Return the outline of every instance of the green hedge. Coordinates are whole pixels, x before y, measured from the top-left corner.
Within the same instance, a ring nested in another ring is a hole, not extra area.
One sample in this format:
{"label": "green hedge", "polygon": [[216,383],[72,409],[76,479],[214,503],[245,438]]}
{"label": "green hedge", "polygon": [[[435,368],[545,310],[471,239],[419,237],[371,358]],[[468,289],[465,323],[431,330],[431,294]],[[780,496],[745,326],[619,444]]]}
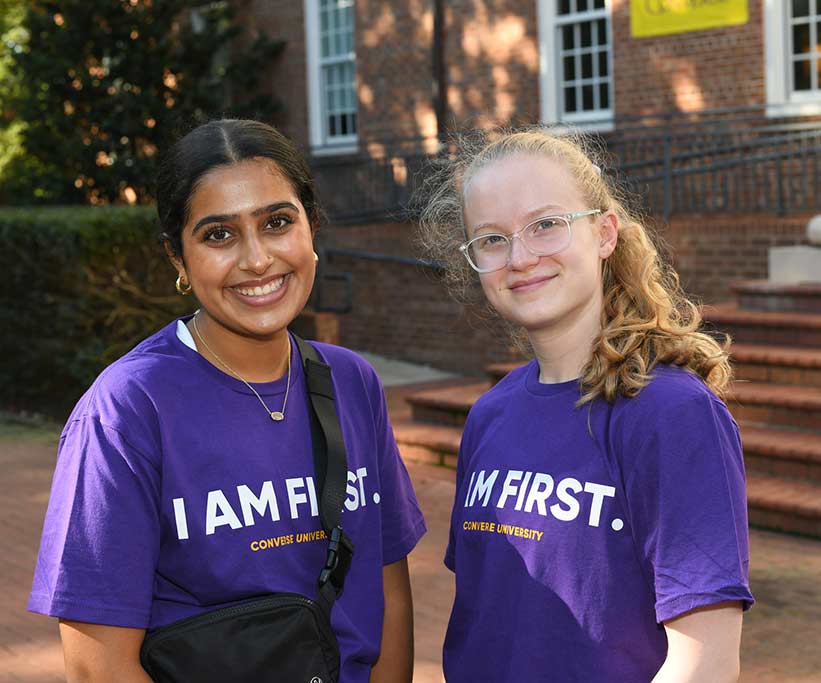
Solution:
{"label": "green hedge", "polygon": [[195,303],[174,293],[175,272],[164,257],[157,241],[159,228],[153,207],[51,207],[0,209],[0,272],[4,278],[2,306],[0,310],[0,409],[32,411],[63,420],[77,399],[103,368],[168,321],[192,309]]}

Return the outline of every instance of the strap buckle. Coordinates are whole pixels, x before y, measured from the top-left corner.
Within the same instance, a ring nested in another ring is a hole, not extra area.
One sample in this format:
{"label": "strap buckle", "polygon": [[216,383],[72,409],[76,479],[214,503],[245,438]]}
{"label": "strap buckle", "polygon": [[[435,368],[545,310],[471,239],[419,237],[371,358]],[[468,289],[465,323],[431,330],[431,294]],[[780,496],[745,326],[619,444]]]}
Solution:
{"label": "strap buckle", "polygon": [[344,582],[351,560],[353,552],[353,545],[339,525],[332,529],[329,542],[325,565],[319,576],[318,582],[320,589],[330,581],[337,593],[341,593]]}

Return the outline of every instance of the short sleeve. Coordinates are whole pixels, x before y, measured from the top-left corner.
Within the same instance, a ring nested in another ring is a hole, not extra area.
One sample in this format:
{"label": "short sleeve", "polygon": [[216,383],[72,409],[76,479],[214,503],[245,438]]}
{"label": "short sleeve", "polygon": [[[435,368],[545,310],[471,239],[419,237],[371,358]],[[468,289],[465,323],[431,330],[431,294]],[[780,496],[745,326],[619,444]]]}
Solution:
{"label": "short sleeve", "polygon": [[382,528],[382,560],[384,566],[405,558],[419,541],[426,531],[423,515],[418,504],[408,472],[400,456],[389,418],[384,393],[378,379],[374,374],[374,386],[371,391],[374,413],[375,434],[379,465],[381,494],[380,505]]}
{"label": "short sleeve", "polygon": [[626,493],[633,536],[655,593],[656,620],[660,623],[699,607],[726,601],[741,601],[747,609],[753,602],[748,580],[749,555],[743,454],[736,424],[723,403],[706,390],[660,407],[650,419],[645,418],[641,430],[637,429],[628,456],[635,468],[626,475]]}
{"label": "short sleeve", "polygon": [[144,629],[149,623],[156,563],[160,541],[159,500],[160,477],[156,467],[149,459],[134,449],[119,431],[101,424],[97,418],[83,417],[68,425],[61,440],[29,604],[30,611],[78,621]]}
{"label": "short sleeve", "polygon": [[457,468],[455,482],[455,494],[450,523],[448,543],[444,557],[444,565],[453,572],[455,572],[456,560],[455,554],[456,548],[455,519],[456,506],[459,500],[463,500],[463,496],[466,495],[462,490],[465,477],[467,452],[469,452],[468,443],[470,439],[472,421],[469,416],[464,427],[457,457]]}

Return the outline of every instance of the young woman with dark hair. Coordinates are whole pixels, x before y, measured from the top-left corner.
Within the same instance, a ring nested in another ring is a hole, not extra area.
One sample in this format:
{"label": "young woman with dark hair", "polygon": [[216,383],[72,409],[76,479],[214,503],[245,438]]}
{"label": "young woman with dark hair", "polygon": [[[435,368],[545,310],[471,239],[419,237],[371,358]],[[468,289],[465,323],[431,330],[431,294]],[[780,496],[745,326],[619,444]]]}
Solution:
{"label": "young woman with dark hair", "polygon": [[[288,592],[314,597],[328,546],[319,526],[309,411],[302,362],[287,328],[305,306],[314,281],[316,257],[312,242],[320,216],[310,172],[292,144],[274,128],[255,121],[223,120],[204,124],[180,140],[166,155],[158,176],[158,208],[166,251],[177,272],[177,291],[196,296],[201,308],[192,316],[173,322],[107,368],[78,403],[63,431],[29,608],[59,618],[69,681],[142,682],[150,680],[139,663],[145,631],[267,593]],[[352,683],[412,681],[412,606],[406,557],[425,530],[408,475],[395,445],[381,385],[372,368],[355,354],[329,344],[311,344],[331,368],[348,469],[342,524],[355,549],[343,592],[330,614],[341,657],[339,680]],[[225,642],[225,649],[244,645]]]}

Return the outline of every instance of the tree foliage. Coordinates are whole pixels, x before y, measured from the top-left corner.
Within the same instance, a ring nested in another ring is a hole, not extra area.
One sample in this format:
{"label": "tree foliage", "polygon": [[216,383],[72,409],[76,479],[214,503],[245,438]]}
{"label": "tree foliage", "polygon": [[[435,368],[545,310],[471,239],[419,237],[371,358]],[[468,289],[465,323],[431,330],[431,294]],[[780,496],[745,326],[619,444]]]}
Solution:
{"label": "tree foliage", "polygon": [[23,0],[0,0],[0,178],[2,178],[5,167],[19,154],[24,123],[15,117],[10,103],[20,95],[21,80],[14,68],[14,53],[23,49],[20,42],[24,40],[25,32],[21,25],[25,10]]}
{"label": "tree foliage", "polygon": [[9,163],[0,181],[0,200],[10,203],[96,203],[141,201],[150,196],[157,154],[175,135],[211,117],[225,114],[270,119],[278,104],[259,89],[258,78],[284,46],[261,35],[252,40],[242,35],[232,3],[183,0],[30,0],[20,23],[26,37],[11,55],[14,72],[25,84],[11,101],[14,120],[26,122],[21,136],[24,153]]}

